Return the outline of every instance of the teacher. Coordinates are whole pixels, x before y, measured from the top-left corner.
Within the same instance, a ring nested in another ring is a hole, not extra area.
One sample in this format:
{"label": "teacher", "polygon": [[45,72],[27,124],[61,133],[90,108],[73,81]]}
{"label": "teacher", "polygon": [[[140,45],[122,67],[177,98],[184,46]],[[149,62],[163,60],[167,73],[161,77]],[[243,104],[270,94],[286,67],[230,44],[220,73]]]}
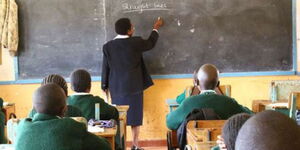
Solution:
{"label": "teacher", "polygon": [[132,150],[142,150],[138,144],[138,140],[140,127],[143,122],[143,91],[149,87],[153,85],[153,81],[147,71],[143,58],[143,52],[150,50],[154,47],[159,37],[158,30],[163,24],[162,18],[158,18],[154,24],[153,29],[148,39],[146,41],[140,37],[133,37],[134,27],[131,22],[128,18],[120,18],[115,24],[115,31],[117,35],[114,39],[106,43],[103,47],[102,79],[101,86],[102,90],[107,93],[109,90],[112,98],[112,103],[118,105],[129,105],[130,107],[127,113],[127,125],[131,125],[132,131],[133,143]]}

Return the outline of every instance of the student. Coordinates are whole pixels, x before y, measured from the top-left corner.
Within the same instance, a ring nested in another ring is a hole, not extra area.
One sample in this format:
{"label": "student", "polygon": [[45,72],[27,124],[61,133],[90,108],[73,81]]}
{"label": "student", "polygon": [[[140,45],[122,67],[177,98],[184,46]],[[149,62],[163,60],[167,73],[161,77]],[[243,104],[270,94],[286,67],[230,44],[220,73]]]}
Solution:
{"label": "student", "polygon": [[[178,97],[177,95],[176,101],[179,105],[180,104],[187,98],[191,96],[199,95],[201,92],[197,85],[199,84],[199,82],[197,78],[197,72],[199,71],[195,70],[193,76],[193,86],[189,86],[185,89],[183,93],[181,93]],[[224,95],[220,89],[219,85],[218,84],[215,90],[216,93],[220,95]]]}
{"label": "student", "polygon": [[[67,83],[63,77],[59,75],[55,74],[51,74],[44,78],[41,84],[42,85],[44,85],[49,83],[53,83],[58,85],[63,89],[66,96],[68,96],[68,88]],[[64,117],[82,117],[82,114],[81,110],[73,106],[67,105],[67,109],[64,115]],[[30,118],[34,118],[33,117],[36,113],[35,109],[32,109],[32,110],[29,115]]]}
{"label": "student", "polygon": [[[108,120],[112,119],[116,120],[119,125],[119,113],[117,109],[115,107],[108,104],[101,98],[97,96],[93,96],[90,92],[91,88],[91,78],[90,74],[86,70],[80,69],[78,69],[71,73],[71,89],[76,92],[76,93],[70,96],[67,101],[69,105],[74,106],[78,108],[82,111],[84,117],[89,121],[90,119],[94,119],[96,118],[95,113],[95,104],[99,103],[100,107],[100,116],[99,116],[101,120]],[[115,139],[116,149],[122,149],[122,145],[120,139],[120,132],[119,127]]]}
{"label": "student", "polygon": [[2,111],[3,107],[3,100],[4,99],[0,98],[0,144],[6,144],[7,142],[6,138],[4,132],[5,134],[5,115]]}
{"label": "student", "polygon": [[219,73],[217,69],[214,65],[206,64],[199,69],[197,76],[199,81],[198,88],[202,89],[200,95],[194,96],[189,98],[182,103],[176,110],[172,112],[167,115],[167,127],[172,130],[177,130],[180,125],[184,120],[189,113],[194,109],[209,108],[213,109],[218,116],[222,119],[227,119],[235,114],[246,112],[244,113],[252,113],[250,110],[240,105],[233,99],[229,97],[221,95],[217,95],[214,90],[219,82]]}
{"label": "student", "polygon": [[257,114],[249,119],[243,126],[240,130],[237,138],[235,146],[236,150],[296,150],[300,149],[300,129],[296,122],[285,115],[279,112],[272,111],[268,110],[270,111],[265,111]]}
{"label": "student", "polygon": [[66,96],[63,90],[56,84],[47,84],[42,86],[36,90],[33,96],[33,104],[34,108],[37,112],[32,119],[30,118],[21,121],[18,127],[17,134],[18,132],[15,147],[16,145],[16,150],[93,150],[97,149],[106,150],[111,150],[110,145],[106,139],[97,136],[93,134],[88,132],[86,126],[82,123],[77,122],[70,118],[62,118],[65,112],[66,108]]}
{"label": "student", "polygon": [[218,146],[213,148],[212,150],[235,150],[235,144],[238,133],[243,124],[252,116],[246,113],[242,113],[233,116],[228,119],[224,125],[222,130],[222,134],[221,138],[219,135],[219,140],[217,141],[218,145]]}
{"label": "student", "polygon": [[71,89],[76,92],[76,93],[70,96],[67,101],[69,105],[70,105],[74,106],[78,108],[82,111],[83,115],[88,121],[91,119],[95,119],[95,104],[98,103],[100,104],[100,119],[103,120],[108,120],[112,119],[117,120],[119,119],[119,115],[118,111],[115,107],[108,104],[101,98],[97,96],[93,96],[90,92],[91,88],[91,76],[86,70],[80,69],[73,72],[72,73],[70,79],[71,77]]}

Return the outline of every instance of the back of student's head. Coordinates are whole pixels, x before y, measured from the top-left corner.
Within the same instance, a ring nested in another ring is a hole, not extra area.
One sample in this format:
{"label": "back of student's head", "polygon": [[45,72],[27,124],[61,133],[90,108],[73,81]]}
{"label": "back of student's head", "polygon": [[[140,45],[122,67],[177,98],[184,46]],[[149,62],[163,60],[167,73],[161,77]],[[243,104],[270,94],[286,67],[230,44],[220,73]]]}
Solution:
{"label": "back of student's head", "polygon": [[68,87],[67,83],[63,77],[59,75],[55,74],[51,74],[44,78],[41,84],[41,85],[50,84],[48,83],[53,83],[59,85],[64,91],[67,97],[68,93]]}
{"label": "back of student's head", "polygon": [[258,114],[252,117],[244,124],[239,133],[236,142],[236,150],[292,150],[300,148],[300,129],[296,122],[285,115],[281,113],[273,111],[265,111]]}
{"label": "back of student's head", "polygon": [[131,23],[129,19],[127,18],[122,18],[118,20],[117,20],[115,24],[115,32],[120,35],[127,35],[128,32],[131,28]]}
{"label": "back of student's head", "polygon": [[214,90],[217,86],[219,82],[219,72],[215,65],[209,64],[203,64],[198,71],[197,75],[199,82],[201,90]]}
{"label": "back of student's head", "polygon": [[238,135],[240,129],[243,125],[243,124],[252,116],[246,113],[242,113],[233,116],[228,119],[224,125],[222,131],[222,137],[226,146],[227,150],[235,150],[235,145],[236,139]]}
{"label": "back of student's head", "polygon": [[35,110],[39,113],[40,113],[57,116],[63,116],[64,113],[66,109],[66,96],[62,88],[57,85],[58,84],[51,83],[49,84],[47,84],[43,85],[37,89],[34,93],[33,98],[33,105]]}
{"label": "back of student's head", "polygon": [[90,90],[91,86],[91,77],[89,73],[90,72],[86,72],[88,71],[82,69],[78,69],[71,73],[71,86],[72,90],[74,90],[76,92],[86,92]]}

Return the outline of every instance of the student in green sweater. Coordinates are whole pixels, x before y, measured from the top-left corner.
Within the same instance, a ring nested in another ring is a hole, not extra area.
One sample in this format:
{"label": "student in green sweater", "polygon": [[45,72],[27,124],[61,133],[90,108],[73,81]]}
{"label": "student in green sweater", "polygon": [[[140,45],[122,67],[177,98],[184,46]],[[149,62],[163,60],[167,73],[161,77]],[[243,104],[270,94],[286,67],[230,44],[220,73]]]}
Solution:
{"label": "student in green sweater", "polygon": [[[190,97],[193,96],[199,95],[201,92],[202,91],[198,88],[199,82],[199,81],[197,77],[197,72],[199,71],[195,70],[193,76],[193,86],[188,86],[184,91],[184,92],[177,96],[176,101],[179,105],[180,104],[185,100]],[[215,89],[215,92],[220,95],[224,95],[224,94],[221,90],[219,86],[219,83]]]}
{"label": "student in green sweater", "polygon": [[4,99],[0,98],[0,144],[6,144],[7,142],[6,138],[4,132],[5,134],[5,115],[2,111],[3,107],[3,100]]}
{"label": "student in green sweater", "polygon": [[243,125],[238,134],[235,145],[235,150],[300,150],[300,128],[297,124],[296,121],[290,118],[286,115],[279,112],[269,110],[267,111],[261,112],[252,117]]}
{"label": "student in green sweater", "polygon": [[108,104],[101,98],[97,96],[93,96],[90,92],[91,88],[91,78],[90,74],[86,71],[82,69],[80,69],[73,72],[72,73],[70,79],[71,77],[71,86],[72,90],[76,92],[76,93],[70,96],[67,101],[69,105],[74,106],[78,108],[82,111],[83,115],[88,121],[91,119],[95,119],[95,104],[98,103],[100,104],[100,119],[103,120],[108,120],[112,119],[117,120],[119,119],[119,115],[118,111],[115,107]]}
{"label": "student in green sweater", "polygon": [[218,136],[218,142],[217,140],[218,146],[215,147],[210,150],[235,150],[235,144],[238,133],[240,129],[243,125],[251,116],[250,114],[244,113],[240,113],[242,114],[237,114],[229,118],[225,123],[222,129],[222,135],[220,136]]}
{"label": "student in green sweater", "polygon": [[[48,83],[53,83],[58,85],[63,89],[66,96],[68,96],[68,88],[67,83],[63,77],[59,75],[55,74],[51,74],[44,78],[41,84],[41,85],[50,84]],[[73,106],[67,105],[67,109],[64,115],[64,117],[81,117],[83,116],[81,110],[78,108]],[[28,117],[33,118],[33,116],[37,113],[35,109],[32,109],[28,116]]]}
{"label": "student in green sweater", "polygon": [[219,82],[219,72],[215,66],[209,64],[205,64],[198,71],[197,75],[199,82],[198,88],[201,89],[201,95],[193,96],[184,101],[175,111],[171,112],[167,115],[166,123],[168,128],[172,130],[177,130],[180,125],[185,119],[188,114],[194,109],[209,108],[213,109],[220,117],[222,119],[227,119],[235,114],[246,112],[244,113],[252,113],[250,110],[240,105],[233,99],[229,97],[221,95],[217,95],[214,90]]}
{"label": "student in green sweater", "polygon": [[[76,93],[68,97],[67,103],[72,106],[79,108],[82,112],[84,117],[89,121],[90,119],[94,119],[96,118],[95,113],[95,104],[100,104],[100,120],[108,120],[112,119],[116,120],[118,125],[119,125],[119,113],[116,107],[110,105],[106,103],[103,99],[98,96],[94,96],[90,94],[91,86],[91,78],[90,73],[85,70],[81,69],[75,70],[77,71],[72,72],[70,77],[71,79],[71,89],[76,92]],[[116,146],[116,150],[122,149],[122,145],[120,139],[120,132],[119,127],[115,138]]]}
{"label": "student in green sweater", "polygon": [[37,89],[33,96],[33,103],[34,107],[37,112],[32,119],[30,118],[21,121],[18,127],[17,133],[16,144],[16,150],[96,150],[94,149],[103,150],[111,150],[109,142],[105,139],[88,132],[86,126],[82,123],[77,122],[69,118],[62,118],[65,112],[66,108],[66,97],[64,92],[58,85],[54,84],[47,84]]}

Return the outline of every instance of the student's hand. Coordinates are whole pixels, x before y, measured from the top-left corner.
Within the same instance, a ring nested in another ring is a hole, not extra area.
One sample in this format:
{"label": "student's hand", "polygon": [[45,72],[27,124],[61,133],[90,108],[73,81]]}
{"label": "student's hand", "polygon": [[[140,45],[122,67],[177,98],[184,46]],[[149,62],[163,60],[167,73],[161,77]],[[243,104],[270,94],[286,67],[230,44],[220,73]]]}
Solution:
{"label": "student's hand", "polygon": [[154,24],[153,28],[157,30],[162,26],[163,26],[164,23],[162,18],[160,17],[159,17]]}
{"label": "student's hand", "polygon": [[217,135],[218,140],[217,141],[218,147],[219,145],[220,150],[227,150],[226,146],[224,142],[224,140],[221,136],[220,134],[218,137]]}

